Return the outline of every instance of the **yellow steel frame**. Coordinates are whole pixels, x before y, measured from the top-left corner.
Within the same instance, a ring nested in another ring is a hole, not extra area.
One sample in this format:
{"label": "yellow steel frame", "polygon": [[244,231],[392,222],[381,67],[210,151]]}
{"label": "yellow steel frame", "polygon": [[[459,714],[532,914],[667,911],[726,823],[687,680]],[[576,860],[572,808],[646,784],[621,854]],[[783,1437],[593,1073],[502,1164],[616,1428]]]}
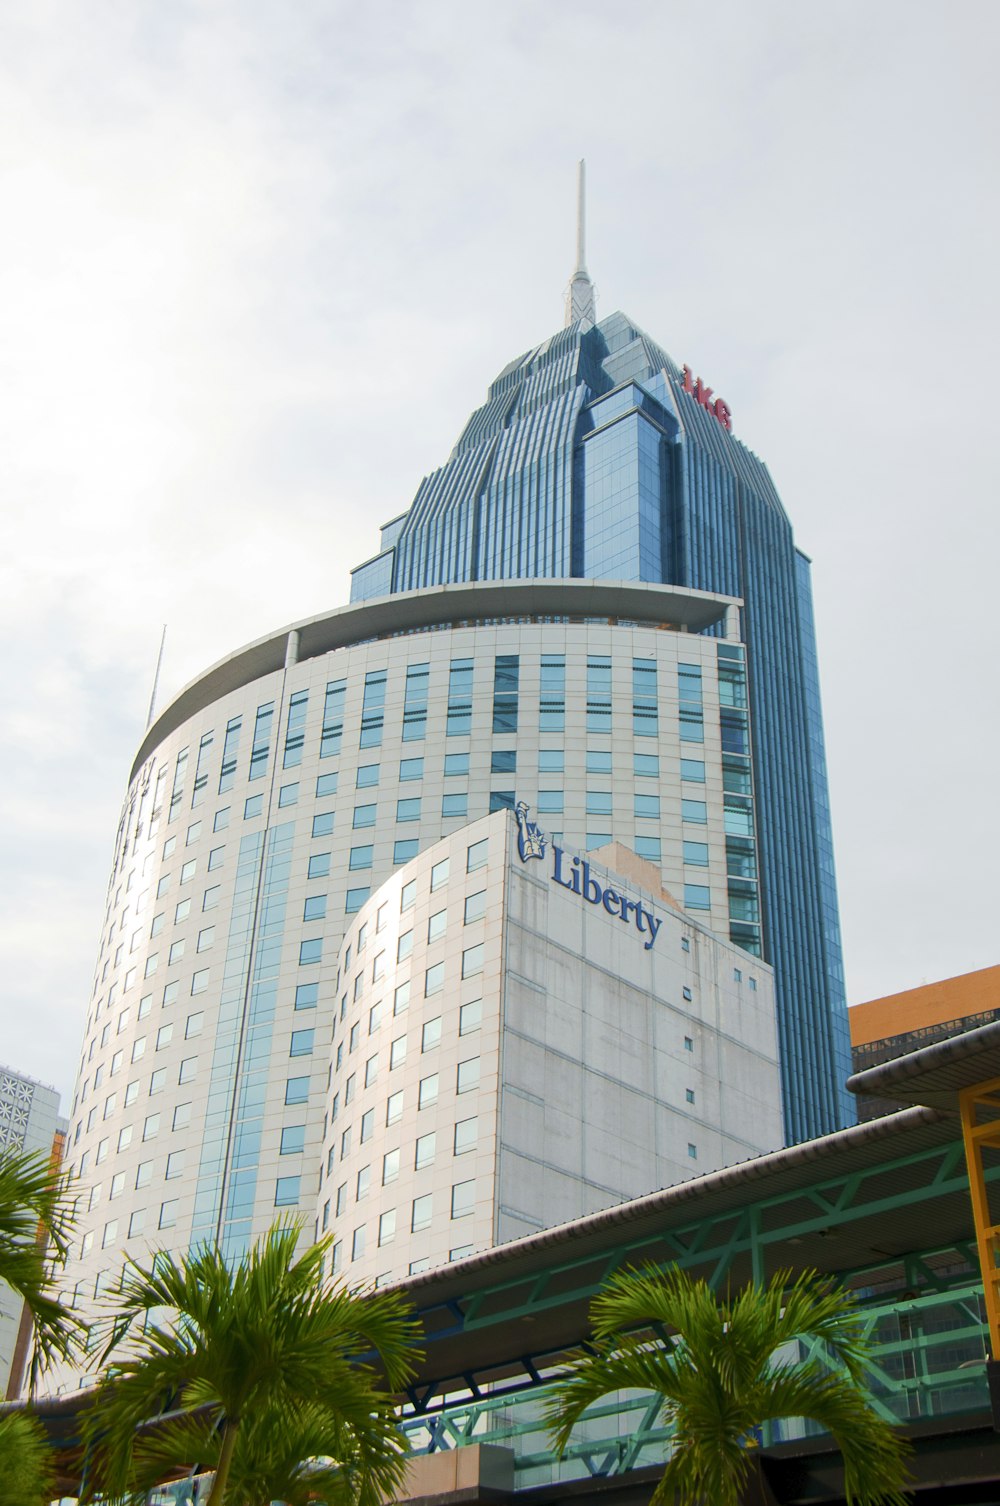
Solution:
{"label": "yellow steel frame", "polygon": [[991,1357],[1000,1360],[1000,1223],[995,1220],[990,1208],[983,1156],[985,1150],[1000,1151],[1000,1077],[960,1090],[959,1104],[978,1252],[989,1331]]}

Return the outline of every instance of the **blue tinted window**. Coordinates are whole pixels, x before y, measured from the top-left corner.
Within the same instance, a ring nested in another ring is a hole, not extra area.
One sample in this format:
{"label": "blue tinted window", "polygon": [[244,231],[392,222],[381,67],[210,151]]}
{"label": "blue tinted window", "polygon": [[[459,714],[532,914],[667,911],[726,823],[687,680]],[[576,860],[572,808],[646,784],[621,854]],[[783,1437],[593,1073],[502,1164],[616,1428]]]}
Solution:
{"label": "blue tinted window", "polygon": [[244,813],[245,819],[251,819],[259,815],[262,811],[263,799],[262,794],[257,794],[248,798],[245,802]]}
{"label": "blue tinted window", "polygon": [[305,921],[324,918],[327,911],[327,895],[308,896],[304,904],[303,917]]}
{"label": "blue tinted window", "polygon": [[635,753],[633,759],[634,774],[639,777],[659,777],[659,759],[657,755]]}
{"label": "blue tinted window", "polygon": [[397,801],[396,816],[397,823],[420,820],[421,802],[420,797],[401,799]]}
{"label": "blue tinted window", "polygon": [[690,799],[682,799],[681,804],[682,819],[686,821],[703,824],[707,822],[707,809],[706,802]]}
{"label": "blue tinted window", "polygon": [[299,1126],[287,1126],[282,1129],[280,1143],[280,1155],[300,1153],[304,1150],[305,1142],[305,1125]]}
{"label": "blue tinted window", "polygon": [[313,1028],[292,1030],[289,1056],[294,1057],[312,1054],[314,1043],[315,1032]]}
{"label": "blue tinted window", "polygon": [[705,783],[705,764],[703,760],[687,759],[682,758],[680,761],[681,779],[693,782]]}
{"label": "blue tinted window", "polygon": [[315,794],[317,798],[336,793],[337,788],[338,776],[336,772],[331,772],[317,777],[316,783]]}
{"label": "blue tinted window", "polygon": [[347,890],[345,906],[345,910],[347,914],[355,913],[363,906],[370,893],[370,887],[356,887]]}
{"label": "blue tinted window", "polygon": [[314,816],[312,824],[312,837],[317,837],[332,834],[334,827],[334,814],[332,811],[319,814]]}
{"label": "blue tinted window", "polygon": [[681,741],[704,743],[704,728],[702,711],[687,707],[681,707],[679,715],[680,723],[680,735]]}
{"label": "blue tinted window", "polygon": [[325,694],[323,721],[321,733],[320,758],[324,758],[339,753],[342,740],[346,679],[328,683]]}
{"label": "blue tinted window", "polygon": [[516,772],[516,753],[515,749],[505,750],[494,749],[491,758],[491,773],[511,773]]}
{"label": "blue tinted window", "polygon": [[586,810],[588,814],[612,814],[612,791],[587,790],[586,795]]}
{"label": "blue tinted window", "polygon": [[537,803],[537,809],[539,813],[562,813],[564,806],[564,792],[560,789],[538,790]]}
{"label": "blue tinted window", "polygon": [[376,825],[376,803],[354,806],[353,821],[353,827],[356,829]]}
{"label": "blue tinted window", "polygon": [[298,1010],[316,1007],[318,1000],[318,983],[312,982],[298,985],[295,991],[294,1008]]}
{"label": "blue tinted window", "polygon": [[513,790],[507,791],[491,791],[489,801],[490,814],[502,809],[509,809],[513,810],[516,802],[516,795]]}
{"label": "blue tinted window", "polygon": [[321,937],[302,941],[299,950],[299,965],[319,962],[322,957],[323,942]]}
{"label": "blue tinted window", "polygon": [[540,772],[564,772],[564,750],[560,749],[540,750],[538,766]]}
{"label": "blue tinted window", "polygon": [[586,755],[586,769],[588,773],[605,773],[610,774],[612,770],[612,756],[610,751],[601,751],[588,749]]}
{"label": "blue tinted window", "polygon": [[587,850],[608,845],[613,840],[611,832],[586,832],[585,845]]}
{"label": "blue tinted window", "polygon": [[710,890],[708,886],[684,884],[684,904],[687,909],[709,910],[711,906]]}
{"label": "blue tinted window", "polygon": [[310,1081],[309,1076],[298,1076],[286,1080],[286,1086],[285,1101],[286,1105],[302,1104],[308,1102]]}
{"label": "blue tinted window", "polygon": [[468,798],[466,793],[444,795],[442,799],[442,817],[459,816],[467,816],[467,808]]}
{"label": "blue tinted window", "polygon": [[708,866],[709,860],[709,844],[684,840],[683,845],[683,859],[686,864],[694,866]]}
{"label": "blue tinted window", "polygon": [[299,796],[299,783],[292,783],[281,786],[279,790],[279,797],[278,802],[279,808],[289,806],[297,803]]}
{"label": "blue tinted window", "polygon": [[634,849],[638,855],[650,861],[661,862],[661,843],[659,838],[646,836],[635,836],[634,841]]}
{"label": "blue tinted window", "polygon": [[372,867],[373,846],[369,844],[350,848],[349,867],[352,871]]}
{"label": "blue tinted window", "polygon": [[309,858],[307,873],[309,878],[325,877],[329,875],[331,864],[331,852],[315,854]]}
{"label": "blue tinted window", "polygon": [[287,768],[297,766],[301,763],[309,693],[305,691],[299,691],[292,694],[289,703],[286,725],[286,735],[283,760],[283,767]]}
{"label": "blue tinted window", "polygon": [[423,779],[424,763],[423,757],[401,759],[399,767],[399,781],[403,782]]}
{"label": "blue tinted window", "polygon": [[469,753],[459,753],[457,754],[446,754],[444,762],[444,773],[446,777],[466,775],[469,771]]}
{"label": "blue tinted window", "polygon": [[403,723],[403,741],[421,740],[425,736],[426,728],[429,676],[429,663],[421,663],[408,666],[406,678]]}
{"label": "blue tinted window", "polygon": [[298,1205],[300,1193],[300,1176],[277,1177],[274,1204],[277,1207]]}
{"label": "blue tinted window", "polygon": [[419,839],[409,839],[399,840],[394,843],[393,862],[397,865],[409,862],[419,852]]}
{"label": "blue tinted window", "polygon": [[379,784],[380,765],[376,763],[358,766],[356,776],[356,788],[375,786]]}
{"label": "blue tinted window", "polygon": [[635,794],[634,799],[634,812],[636,817],[658,819],[660,814],[660,801],[658,796],[653,795]]}

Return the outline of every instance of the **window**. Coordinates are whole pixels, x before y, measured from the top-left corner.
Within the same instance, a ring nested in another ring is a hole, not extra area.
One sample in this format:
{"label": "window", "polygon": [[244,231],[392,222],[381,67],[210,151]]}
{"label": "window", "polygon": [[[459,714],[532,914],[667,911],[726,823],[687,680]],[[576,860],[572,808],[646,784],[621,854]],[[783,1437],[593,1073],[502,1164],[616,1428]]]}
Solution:
{"label": "window", "polygon": [[462,968],[461,975],[463,979],[473,976],[483,971],[484,943],[479,943],[474,946],[464,950],[462,954]]}
{"label": "window", "polygon": [[436,1132],[431,1132],[417,1138],[415,1146],[415,1169],[419,1170],[428,1167],[434,1162],[436,1151]]}
{"label": "window", "polygon": [[391,1071],[397,1069],[405,1062],[407,1050],[407,1039],[405,1035],[397,1038],[391,1043],[389,1065]]}
{"label": "window", "polygon": [[386,1153],[383,1158],[383,1166],[382,1181],[383,1185],[388,1185],[399,1177],[400,1153],[397,1149]]}
{"label": "window", "polygon": [[205,968],[194,972],[192,976],[191,989],[190,991],[191,995],[196,995],[207,990],[208,986],[209,973],[209,969]]}
{"label": "window", "polygon": [[540,814],[558,814],[564,811],[564,792],[560,789],[539,789],[537,796],[537,809]]}
{"label": "window", "polygon": [[400,907],[401,913],[412,907],[415,902],[416,888],[416,880],[412,880],[402,886],[400,894]]}
{"label": "window", "polygon": [[649,861],[660,863],[661,859],[661,842],[658,837],[642,836],[636,836],[633,841],[634,849],[638,855]]}
{"label": "window", "polygon": [[423,1109],[436,1103],[438,1097],[439,1083],[438,1073],[434,1073],[420,1080],[418,1090],[418,1108]]}
{"label": "window", "polygon": [[685,984],[682,988],[682,997],[689,1002],[693,1000],[693,996],[691,987]]}
{"label": "window", "polygon": [[347,890],[345,905],[345,913],[356,913],[366,901],[370,893],[370,887],[351,888]]}
{"label": "window", "polygon": [[564,773],[564,751],[560,749],[554,750],[539,750],[538,763],[539,772],[546,773]]}
{"label": "window", "polygon": [[386,670],[372,671],[366,673],[359,747],[364,748],[380,746],[382,741],[387,674]]}
{"label": "window", "polygon": [[188,1016],[186,1021],[185,1034],[185,1038],[189,1039],[199,1035],[202,1032],[204,1019],[204,1011],[199,1011]]}
{"label": "window", "polygon": [[697,1148],[696,1144],[689,1142],[687,1146],[687,1153],[689,1158],[693,1159],[697,1159]]}
{"label": "window", "polygon": [[327,910],[327,896],[325,894],[307,897],[304,903],[303,914],[303,921],[309,921],[325,918]]}
{"label": "window", "polygon": [[405,960],[411,955],[413,942],[413,933],[412,929],[401,934],[397,943],[397,963]]}
{"label": "window", "polygon": [[218,906],[221,887],[219,884],[206,889],[203,896],[202,911],[204,912],[212,909]]}
{"label": "window", "polygon": [[309,1076],[299,1076],[286,1079],[285,1105],[299,1105],[308,1102],[310,1081]]}
{"label": "window", "polygon": [[379,1218],[378,1241],[380,1247],[389,1243],[395,1238],[396,1224],[396,1209],[383,1212]]}
{"label": "window", "polygon": [[365,1064],[364,1080],[364,1084],[366,1088],[372,1085],[375,1081],[377,1076],[378,1062],[378,1054],[376,1053],[368,1058]]}
{"label": "window", "polygon": [[680,764],[681,779],[687,781],[705,783],[705,764],[703,760],[687,759],[681,758]]}
{"label": "window", "polygon": [[253,819],[261,814],[263,805],[263,795],[259,793],[246,799],[244,809],[244,819]]}
{"label": "window", "polygon": [[586,794],[586,810],[588,814],[610,815],[612,811],[612,791],[588,790]]}
{"label": "window", "polygon": [[282,1129],[280,1141],[280,1155],[301,1153],[304,1149],[305,1141],[305,1125],[287,1126]]}
{"label": "window", "polygon": [[396,812],[396,820],[401,823],[420,820],[421,802],[420,797],[397,799]]}
{"label": "window", "polygon": [[444,981],[444,963],[440,962],[425,971],[425,997],[429,997],[442,989]]}
{"label": "window", "polygon": [[312,1054],[315,1032],[313,1028],[292,1031],[291,1038],[289,1056],[296,1057]]}
{"label": "window", "polygon": [[485,865],[488,860],[489,839],[485,838],[467,848],[467,872],[472,872]]}
{"label": "window", "polygon": [[441,812],[442,818],[453,818],[457,817],[466,818],[468,813],[468,798],[467,793],[457,793],[453,794],[445,794],[442,798],[442,805]]}
{"label": "window", "polygon": [[637,818],[652,819],[660,819],[660,801],[657,795],[634,794],[634,813]]}
{"label": "window", "polygon": [[493,730],[494,734],[516,733],[518,729],[519,658],[515,655],[498,655],[495,661],[493,709]]}
{"label": "window", "polygon": [[163,1068],[155,1071],[151,1074],[149,1086],[149,1096],[153,1096],[162,1091],[166,1085],[167,1070]]}
{"label": "window", "polygon": [[374,1109],[369,1109],[361,1116],[360,1126],[359,1143],[364,1144],[370,1139],[374,1131]]}
{"label": "window", "polygon": [[394,998],[393,1015],[398,1016],[408,1008],[411,984],[407,981],[397,987],[394,994]]}
{"label": "window", "polygon": [[414,758],[402,759],[399,766],[399,782],[405,782],[422,780],[424,765],[423,757]]}
{"label": "window", "polygon": [[450,870],[450,860],[446,858],[433,865],[430,877],[430,887],[432,893],[447,882]]}
{"label": "window", "polygon": [[608,751],[588,749],[586,753],[586,773],[612,774],[612,754]]}
{"label": "window", "polygon": [[318,799],[337,793],[338,775],[335,771],[317,776],[314,796]]}
{"label": "window", "polygon": [[476,1147],[478,1135],[478,1117],[474,1116],[457,1122],[454,1131],[454,1155],[458,1156],[472,1151]]}
{"label": "window", "polygon": [[279,790],[278,807],[282,808],[296,804],[299,797],[299,785],[297,782],[281,786]]}
{"label": "window", "polygon": [[336,1195],[336,1217],[342,1217],[346,1210],[347,1198],[347,1183],[345,1182],[338,1187]]}
{"label": "window", "polygon": [[445,909],[436,912],[429,917],[427,939],[429,943],[434,941],[443,936],[446,928],[447,914]]}
{"label": "window", "polygon": [[374,787],[378,785],[380,776],[380,765],[375,763],[358,766],[356,774],[356,788]]}
{"label": "window", "polygon": [[[355,806],[353,814],[353,827],[356,829],[374,826],[376,822],[377,805],[373,803]],[[332,831],[332,815],[330,828]]]}
{"label": "window", "polygon": [[539,729],[544,732],[563,731],[565,718],[565,660],[563,656],[543,655],[541,660],[540,679]]}
{"label": "window", "polygon": [[685,1100],[687,1104],[695,1104],[695,1091],[689,1088],[685,1090]]}
{"label": "window", "polygon": [[414,838],[394,841],[393,856],[393,864],[398,866],[411,861],[419,851],[419,839]]}
{"label": "window", "polygon": [[168,965],[172,965],[177,962],[183,957],[186,943],[184,939],[179,939],[171,944],[168,955]]}
{"label": "window", "polygon": [[516,773],[516,749],[494,749],[491,758],[491,773]]}
{"label": "window", "polygon": [[684,888],[684,905],[686,909],[705,910],[711,910],[711,896],[709,887],[700,885],[685,883]]}
{"label": "window", "polygon": [[349,869],[353,871],[371,868],[373,855],[373,845],[369,844],[350,847]]}
{"label": "window", "polygon": [[659,759],[657,755],[634,753],[633,758],[633,772],[636,777],[659,777]]}
{"label": "window", "polygon": [[158,1133],[160,1124],[160,1116],[157,1112],[146,1117],[143,1128],[143,1142],[148,1141]]}
{"label": "window", "polygon": [[470,1215],[474,1212],[475,1200],[475,1180],[468,1180],[452,1186],[451,1209],[451,1218],[455,1219]]}
{"label": "window", "polygon": [[136,1191],[151,1183],[153,1163],[152,1161],[146,1161],[139,1164],[136,1171],[135,1184]]}
{"label": "window", "polygon": [[220,809],[216,813],[213,822],[213,832],[217,832],[225,829],[229,826],[230,816],[230,807]]}
{"label": "window", "polygon": [[426,1194],[413,1200],[412,1206],[411,1227],[411,1232],[417,1232],[426,1228],[430,1227],[432,1221],[433,1207],[432,1194]]}
{"label": "window", "polygon": [[703,714],[701,710],[682,706],[679,712],[680,738],[682,742],[704,743],[704,733]]}
{"label": "window", "polygon": [[753,975],[749,979],[749,987],[751,991],[757,991],[757,980]]}
{"label": "window", "polygon": [[398,1090],[387,1097],[386,1104],[386,1126],[398,1121],[402,1117],[404,1094],[403,1090]]}
{"label": "window", "polygon": [[300,1193],[300,1175],[277,1177],[275,1191],[274,1206],[278,1207],[298,1205]]}
{"label": "window", "polygon": [[119,1152],[123,1151],[129,1147],[131,1143],[133,1135],[133,1126],[125,1126],[120,1130],[118,1138],[117,1147]]}
{"label": "window", "polygon": [[447,714],[447,736],[468,735],[471,730],[472,696],[473,684],[473,662],[471,658],[452,660],[450,666]]}
{"label": "window", "polygon": [[514,810],[516,801],[516,792],[512,790],[492,790],[489,797],[489,809],[490,815],[500,810]]}
{"label": "window", "polygon": [[707,822],[707,802],[690,799],[681,799],[681,811],[682,819],[689,822],[703,824]]}
{"label": "window", "polygon": [[109,1190],[109,1201],[119,1196],[124,1189],[125,1183],[125,1173],[119,1172],[112,1177]]}
{"label": "window", "polygon": [[425,1022],[422,1028],[421,1047],[422,1052],[426,1052],[434,1048],[439,1044],[441,1036],[442,1018],[439,1016]]}
{"label": "window", "polygon": [[690,952],[690,938],[687,936],[683,936],[681,940],[681,947],[683,951]]}
{"label": "window", "polygon": [[402,741],[422,740],[425,736],[426,728],[429,676],[429,663],[410,664],[407,668],[404,697]]}
{"label": "window", "polygon": [[319,963],[322,959],[323,941],[321,937],[301,941],[299,951],[299,965]]}
{"label": "window", "polygon": [[693,1039],[689,1036],[685,1036],[683,1042],[685,1051],[693,1052],[694,1048]]}
{"label": "window", "polygon": [[312,855],[308,861],[307,878],[327,877],[330,873],[331,852]]}
{"label": "window", "polygon": [[188,1126],[191,1120],[191,1116],[192,1106],[190,1102],[186,1102],[175,1107],[172,1122],[172,1126],[173,1130],[184,1128]]}
{"label": "window", "polygon": [[299,985],[295,988],[294,1007],[298,1010],[316,1007],[318,1000],[318,983],[313,982]]}
{"label": "window", "polygon": [[334,831],[334,811],[316,814],[313,818],[311,832],[313,838],[329,835]]}
{"label": "window", "polygon": [[223,865],[224,860],[225,846],[220,846],[209,851],[207,866],[208,871],[214,871]]}
{"label": "window", "polygon": [[138,1061],[145,1054],[146,1041],[146,1037],[140,1037],[134,1041],[130,1060],[134,1063]]}
{"label": "window", "polygon": [[469,1034],[480,1028],[481,1021],[482,999],[467,1003],[461,1007],[459,1017],[459,1032],[460,1036]]}
{"label": "window", "polygon": [[709,853],[708,844],[685,840],[683,844],[683,860],[687,865],[707,867],[709,862]]}
{"label": "window", "polygon": [[478,1056],[458,1063],[456,1082],[456,1091],[460,1094],[473,1090],[478,1087],[480,1078],[480,1060]]}
{"label": "window", "polygon": [[199,931],[197,938],[196,951],[200,953],[206,951],[214,942],[215,929],[213,925]]}

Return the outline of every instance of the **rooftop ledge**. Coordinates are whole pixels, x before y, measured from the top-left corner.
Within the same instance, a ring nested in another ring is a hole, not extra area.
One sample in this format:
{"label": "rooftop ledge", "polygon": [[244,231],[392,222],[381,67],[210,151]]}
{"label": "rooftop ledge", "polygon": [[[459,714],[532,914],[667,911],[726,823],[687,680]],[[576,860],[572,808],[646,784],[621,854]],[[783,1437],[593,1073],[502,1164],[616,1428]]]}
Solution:
{"label": "rooftop ledge", "polygon": [[742,604],[735,597],[654,584],[571,579],[539,579],[478,582],[443,585],[372,599],[295,622],[232,653],[185,686],[149,727],[131,768],[130,781],[161,741],[194,714],[225,695],[285,666],[293,633],[299,635],[291,657],[295,663],[360,643],[416,630],[514,618],[613,618],[698,632],[722,620],[730,607]]}

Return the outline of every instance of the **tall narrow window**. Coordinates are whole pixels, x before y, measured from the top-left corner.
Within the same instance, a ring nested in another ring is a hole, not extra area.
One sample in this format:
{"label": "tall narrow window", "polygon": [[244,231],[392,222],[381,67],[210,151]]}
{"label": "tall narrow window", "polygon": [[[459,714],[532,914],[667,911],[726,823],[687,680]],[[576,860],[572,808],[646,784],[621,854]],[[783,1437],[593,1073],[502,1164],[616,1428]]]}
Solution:
{"label": "tall narrow window", "polygon": [[565,658],[561,656],[542,656],[540,670],[540,710],[539,725],[541,731],[563,731],[565,723]]}
{"label": "tall narrow window", "polygon": [[175,767],[174,778],[168,814],[168,821],[173,820],[181,805],[183,787],[189,755],[189,748],[184,748],[178,754]]}
{"label": "tall narrow window", "polygon": [[223,746],[219,788],[220,795],[231,789],[234,782],[242,723],[242,716],[237,716],[228,722]]}
{"label": "tall narrow window", "polygon": [[496,657],[495,665],[493,709],[493,733],[517,733],[518,720],[519,656],[505,655]]}
{"label": "tall narrow window", "polygon": [[298,691],[291,696],[288,709],[283,760],[283,768],[298,766],[301,762],[304,742],[304,734],[308,702],[308,691]]}
{"label": "tall narrow window", "polygon": [[405,686],[402,741],[422,740],[426,732],[427,710],[429,679],[429,663],[411,664],[407,669]]}
{"label": "tall narrow window", "polygon": [[323,758],[336,755],[340,752],[343,728],[346,679],[328,683],[326,688],[321,736],[320,757]]}
{"label": "tall narrow window", "polygon": [[589,657],[587,663],[587,732],[592,733],[610,733],[612,724],[611,715],[611,659],[602,657]]}
{"label": "tall narrow window", "polygon": [[382,741],[387,674],[386,670],[370,671],[366,676],[359,747],[363,748],[380,746]]}
{"label": "tall narrow window", "polygon": [[645,736],[656,737],[658,730],[657,689],[657,668],[655,659],[633,659],[633,732],[635,736]]}
{"label": "tall narrow window", "polygon": [[473,660],[469,658],[452,660],[450,667],[448,708],[447,713],[447,736],[467,735],[471,732],[473,673]]}
{"label": "tall narrow window", "polygon": [[200,804],[203,799],[208,780],[207,767],[210,750],[214,740],[214,734],[210,731],[201,738],[196,766],[194,786],[192,801],[192,809]]}
{"label": "tall narrow window", "polygon": [[253,780],[266,777],[269,757],[271,732],[274,710],[274,702],[269,702],[259,707],[256,714],[250,763],[249,779]]}

